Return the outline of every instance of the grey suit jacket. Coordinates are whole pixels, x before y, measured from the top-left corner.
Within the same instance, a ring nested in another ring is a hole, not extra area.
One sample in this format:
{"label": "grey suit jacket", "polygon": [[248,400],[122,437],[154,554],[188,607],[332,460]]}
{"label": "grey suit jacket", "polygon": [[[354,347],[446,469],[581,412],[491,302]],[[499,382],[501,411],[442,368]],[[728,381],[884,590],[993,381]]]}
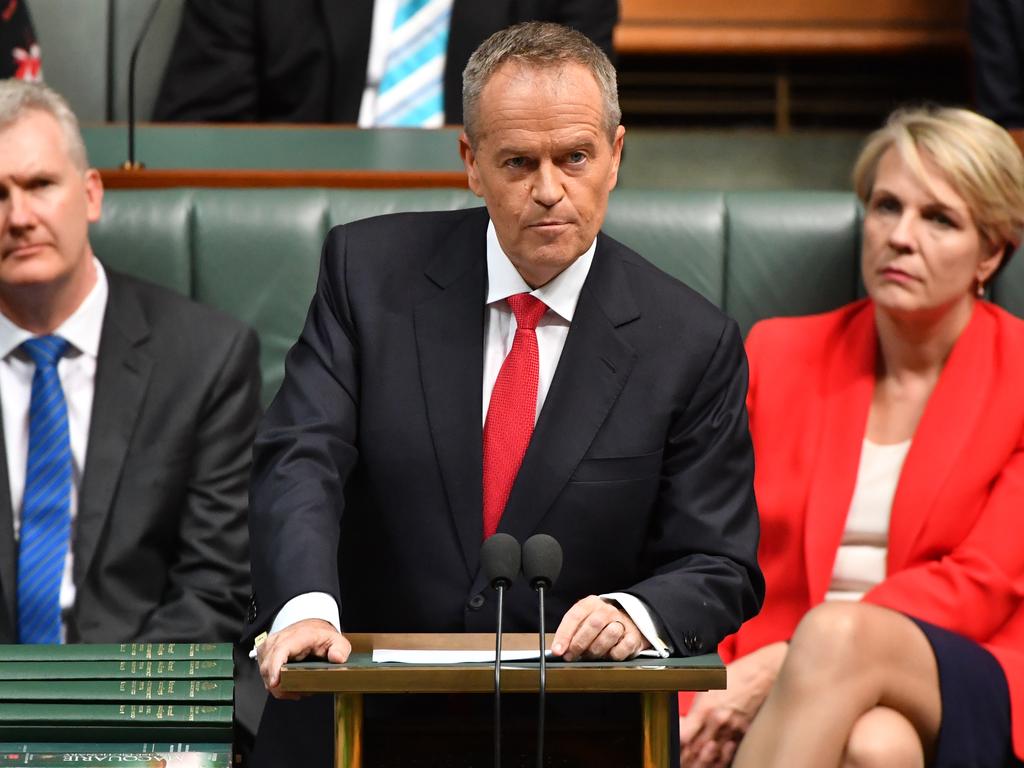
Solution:
{"label": "grey suit jacket", "polygon": [[[98,356],[94,400],[86,458],[72,540],[76,601],[67,622],[68,642],[187,641],[234,641],[239,634],[249,587],[246,481],[250,463],[250,446],[259,412],[258,343],[254,332],[237,321],[163,289],[107,270],[110,290]],[[16,552],[6,460],[0,461],[0,642],[16,642]]]}

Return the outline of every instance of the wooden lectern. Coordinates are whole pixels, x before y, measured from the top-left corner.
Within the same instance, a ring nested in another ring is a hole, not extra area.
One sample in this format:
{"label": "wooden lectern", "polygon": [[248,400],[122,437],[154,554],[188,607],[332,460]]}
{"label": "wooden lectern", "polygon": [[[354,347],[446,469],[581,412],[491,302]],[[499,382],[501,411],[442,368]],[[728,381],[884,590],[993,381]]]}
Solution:
{"label": "wooden lectern", "polygon": [[[347,634],[354,650],[348,662],[340,665],[318,662],[289,663],[282,670],[281,689],[301,693],[332,693],[335,698],[335,765],[339,768],[362,768],[363,751],[362,732],[362,694],[443,693],[494,693],[493,664],[431,665],[371,662],[373,649],[424,650],[494,650],[494,634]],[[643,658],[621,663],[547,663],[547,693],[640,693],[642,697],[642,765],[646,768],[664,768],[669,765],[670,750],[678,747],[669,743],[671,702],[676,691],[725,688],[726,670],[716,653],[696,657],[663,659]],[[502,667],[502,693],[529,693],[538,691],[538,662],[503,662]],[[538,637],[534,634],[506,634],[503,638],[503,650],[531,650],[537,647]]]}

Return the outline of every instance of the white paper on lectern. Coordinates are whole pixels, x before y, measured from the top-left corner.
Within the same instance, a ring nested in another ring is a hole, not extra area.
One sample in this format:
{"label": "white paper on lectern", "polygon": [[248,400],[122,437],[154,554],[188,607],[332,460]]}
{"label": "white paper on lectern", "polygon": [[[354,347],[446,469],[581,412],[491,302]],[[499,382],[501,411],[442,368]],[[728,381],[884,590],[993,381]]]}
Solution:
{"label": "white paper on lectern", "polygon": [[[411,650],[375,649],[372,654],[372,662],[383,663],[435,664],[444,665],[470,663],[494,663],[495,652],[487,650],[472,651],[468,650]],[[508,650],[502,649],[502,662],[509,662],[538,660],[539,651]],[[639,653],[637,658],[662,658],[658,652],[648,649]],[[546,653],[547,658],[553,657],[549,649]]]}
{"label": "white paper on lectern", "polygon": [[[479,663],[494,663],[495,652],[491,650],[411,650],[375,649],[372,654],[372,661],[376,663],[445,664]],[[540,653],[536,650],[502,650],[502,662],[537,660]],[[550,650],[546,653],[550,657]]]}

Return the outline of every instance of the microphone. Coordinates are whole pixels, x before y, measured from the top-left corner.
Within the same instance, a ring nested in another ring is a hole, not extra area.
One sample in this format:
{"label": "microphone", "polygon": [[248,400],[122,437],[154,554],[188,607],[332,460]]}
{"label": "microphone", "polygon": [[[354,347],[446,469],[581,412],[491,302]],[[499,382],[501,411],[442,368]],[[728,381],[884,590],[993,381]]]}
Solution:
{"label": "microphone", "polygon": [[544,590],[553,586],[560,572],[562,565],[562,550],[558,542],[552,537],[546,534],[535,534],[524,543],[522,551],[523,571],[532,588],[538,592],[539,608],[539,644],[540,648],[537,750],[537,768],[543,768],[545,715],[546,671],[546,654]]}
{"label": "microphone", "polygon": [[496,590],[498,595],[494,681],[494,767],[500,768],[501,760],[501,704],[500,691],[503,608],[503,599],[505,590],[511,587],[511,583],[520,571],[521,555],[521,548],[518,541],[507,533],[496,533],[485,540],[482,545],[480,554],[481,566],[490,586]]}
{"label": "microphone", "polygon": [[138,170],[144,167],[143,164],[137,162],[135,158],[135,130],[136,126],[135,113],[135,81],[138,55],[144,39],[147,34],[162,0],[155,0],[147,16],[144,21],[139,35],[131,52],[129,63],[127,103],[128,113],[127,129],[128,137],[128,160],[121,165],[123,170]]}

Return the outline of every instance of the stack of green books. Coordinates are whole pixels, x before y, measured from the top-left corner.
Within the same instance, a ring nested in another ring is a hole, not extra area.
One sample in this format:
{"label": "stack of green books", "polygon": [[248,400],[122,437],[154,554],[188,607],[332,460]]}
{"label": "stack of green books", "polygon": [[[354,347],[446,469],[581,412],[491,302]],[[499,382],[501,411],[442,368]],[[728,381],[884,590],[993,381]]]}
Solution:
{"label": "stack of green books", "polygon": [[152,644],[52,645],[0,645],[0,766],[26,766],[87,765],[103,768],[107,766],[177,766],[193,768],[231,768],[233,692],[231,644]]}

